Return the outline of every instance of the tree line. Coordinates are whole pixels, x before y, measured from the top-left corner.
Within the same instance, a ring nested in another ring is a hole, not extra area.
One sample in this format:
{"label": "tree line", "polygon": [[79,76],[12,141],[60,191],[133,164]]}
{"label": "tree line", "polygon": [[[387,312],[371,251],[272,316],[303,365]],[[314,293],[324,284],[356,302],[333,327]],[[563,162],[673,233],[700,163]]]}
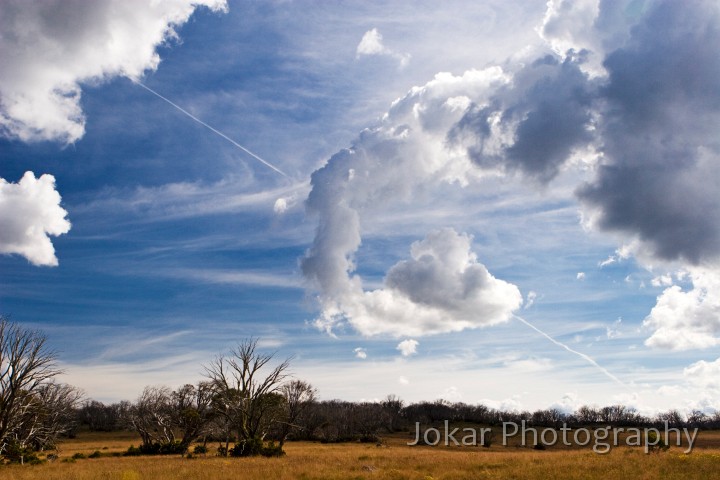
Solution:
{"label": "tree line", "polygon": [[380,442],[383,434],[412,430],[417,422],[426,425],[439,424],[447,420],[454,423],[471,423],[491,426],[511,422],[547,427],[598,425],[635,426],[662,425],[720,429],[720,412],[708,415],[696,410],[687,416],[673,410],[649,418],[621,405],[600,407],[582,406],[570,414],[554,409],[508,412],[482,405],[440,400],[407,404],[393,394],[377,402],[320,401],[312,384],[289,376],[290,359],[279,361],[273,355],[259,352],[257,339],[245,339],[227,354],[219,356],[204,367],[203,381],[173,389],[160,386],[146,386],[136,400],[105,404],[85,397],[80,389],[55,381],[59,373],[56,353],[48,348],[46,338],[41,332],[24,329],[5,318],[0,318],[0,456],[7,462],[37,462],[37,452],[56,448],[61,437],[75,435],[80,428],[96,431],[133,430],[141,437],[139,446],[130,448],[126,454],[186,454],[194,444],[194,453],[207,453],[211,443],[219,456],[282,455],[285,442],[289,440]]}

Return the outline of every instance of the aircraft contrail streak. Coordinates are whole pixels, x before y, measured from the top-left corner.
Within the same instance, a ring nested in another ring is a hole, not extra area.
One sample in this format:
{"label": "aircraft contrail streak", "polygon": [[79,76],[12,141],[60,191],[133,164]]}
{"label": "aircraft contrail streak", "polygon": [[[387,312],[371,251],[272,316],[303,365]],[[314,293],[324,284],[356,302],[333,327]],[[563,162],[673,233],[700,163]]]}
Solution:
{"label": "aircraft contrail streak", "polygon": [[221,132],[201,120],[170,100],[139,81],[133,81],[135,83],[166,102],[180,111],[189,117],[207,128],[228,141],[246,153],[278,173],[288,178],[288,175],[267,161],[263,159],[245,147],[241,145]]}
{"label": "aircraft contrail streak", "polygon": [[556,345],[559,346],[572,353],[579,356],[600,370],[604,374],[617,383],[626,388],[628,388],[626,384],[606,369],[600,365],[593,359],[587,355],[577,351],[560,342],[522,318],[514,314],[513,317],[543,336]]}

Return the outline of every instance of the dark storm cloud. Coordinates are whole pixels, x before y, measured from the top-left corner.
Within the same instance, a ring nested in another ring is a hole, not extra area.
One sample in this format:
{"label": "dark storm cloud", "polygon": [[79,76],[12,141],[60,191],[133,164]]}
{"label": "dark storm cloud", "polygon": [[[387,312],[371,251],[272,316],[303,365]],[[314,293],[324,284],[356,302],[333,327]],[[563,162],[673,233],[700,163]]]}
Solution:
{"label": "dark storm cloud", "polygon": [[[468,153],[474,162],[484,168],[500,167],[506,170],[517,171],[542,183],[546,183],[553,179],[574,148],[589,143],[593,137],[589,128],[591,123],[592,83],[580,69],[581,58],[569,58],[562,63],[550,55],[536,61],[516,74],[511,85],[500,90],[488,106],[472,108],[450,133],[450,141],[455,141],[468,130],[474,133],[475,143],[468,146]],[[495,118],[505,125],[515,126],[512,141],[502,140],[502,146],[498,149],[486,148],[493,132],[490,125]]]}
{"label": "dark storm cloud", "polygon": [[[589,77],[583,64],[587,52],[570,51],[563,62],[552,56],[543,57],[515,72],[512,82],[496,91],[487,103],[473,106],[448,134],[449,143],[464,145],[471,159],[481,168],[520,173],[525,177],[545,185],[556,177],[573,152],[592,145],[602,154],[595,178],[576,190],[594,227],[641,240],[644,253],[665,260],[681,260],[697,265],[720,255],[720,55],[720,4],[712,1],[663,1],[632,9],[610,2],[602,2],[594,28],[611,30],[596,33],[613,50],[603,56],[606,75]],[[619,24],[636,23],[624,32],[616,31]]]}
{"label": "dark storm cloud", "polygon": [[601,91],[605,103],[603,107],[602,148],[605,159],[595,179],[578,190],[579,198],[596,213],[595,223],[600,229],[621,232],[639,237],[652,255],[667,260],[683,260],[695,264],[717,257],[720,252],[720,142],[720,38],[718,6],[716,2],[666,2],[656,5],[633,30],[628,45],[609,54],[604,63],[609,75],[608,82]]}

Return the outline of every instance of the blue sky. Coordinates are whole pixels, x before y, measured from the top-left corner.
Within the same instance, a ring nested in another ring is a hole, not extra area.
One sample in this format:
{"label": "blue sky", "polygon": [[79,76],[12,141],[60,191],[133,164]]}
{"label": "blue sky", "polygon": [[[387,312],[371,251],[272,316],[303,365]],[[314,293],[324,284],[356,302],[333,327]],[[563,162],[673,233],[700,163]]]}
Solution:
{"label": "blue sky", "polygon": [[[625,403],[647,413],[668,408],[717,410],[720,391],[720,223],[717,126],[720,118],[719,10],[713,2],[528,2],[218,2],[196,7],[179,0],[155,5],[107,0],[86,9],[84,2],[9,2],[1,23],[3,70],[0,74],[0,313],[47,334],[66,372],[65,379],[103,402],[134,398],[148,383],[175,386],[200,379],[203,364],[251,335],[280,357],[293,355],[293,373],[318,387],[321,398],[377,399],[393,393],[408,401],[444,399],[517,409]],[[287,174],[281,175],[136,83],[155,91]]]}

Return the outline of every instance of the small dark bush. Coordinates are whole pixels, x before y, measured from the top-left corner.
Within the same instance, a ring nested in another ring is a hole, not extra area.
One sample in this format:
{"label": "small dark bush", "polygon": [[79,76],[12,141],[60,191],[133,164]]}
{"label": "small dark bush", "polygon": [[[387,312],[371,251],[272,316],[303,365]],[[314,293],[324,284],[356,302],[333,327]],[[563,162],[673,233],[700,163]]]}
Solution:
{"label": "small dark bush", "polygon": [[[280,446],[271,441],[269,444],[265,445],[261,439],[257,438],[254,438],[236,443],[234,447],[229,451],[230,456],[237,457],[262,456],[269,457],[279,457],[284,455],[285,453]],[[223,455],[226,450],[222,447],[218,447],[218,455]]]}
{"label": "small dark bush", "polygon": [[70,458],[77,459],[83,459],[88,458],[82,453],[78,453],[80,452],[76,453]]}
{"label": "small dark bush", "polygon": [[263,447],[261,451],[261,455],[268,457],[280,457],[286,454],[285,453],[280,445],[276,445],[272,440],[268,445]]}
{"label": "small dark bush", "polygon": [[237,457],[243,457],[260,455],[262,451],[263,447],[263,443],[261,439],[257,438],[254,438],[242,441],[235,444],[235,445],[230,451],[230,456]]}
{"label": "small dark bush", "polygon": [[143,452],[137,447],[131,445],[128,449],[123,455],[126,456],[138,456],[143,454]]}
{"label": "small dark bush", "polygon": [[202,445],[196,445],[193,450],[193,453],[197,455],[200,454],[207,454],[208,450],[206,446]]}
{"label": "small dark bush", "polygon": [[184,454],[187,449],[181,445],[179,441],[163,444],[157,443],[147,444],[143,444],[138,447],[131,446],[125,453],[125,456],[149,455],[161,455],[180,454]]}
{"label": "small dark bush", "polygon": [[2,455],[8,462],[13,463],[36,464],[43,462],[38,458],[36,453],[30,448],[20,446],[16,443],[8,443]]}
{"label": "small dark bush", "polygon": [[87,457],[90,458],[98,458],[102,456],[101,452],[97,450],[96,450]]}

